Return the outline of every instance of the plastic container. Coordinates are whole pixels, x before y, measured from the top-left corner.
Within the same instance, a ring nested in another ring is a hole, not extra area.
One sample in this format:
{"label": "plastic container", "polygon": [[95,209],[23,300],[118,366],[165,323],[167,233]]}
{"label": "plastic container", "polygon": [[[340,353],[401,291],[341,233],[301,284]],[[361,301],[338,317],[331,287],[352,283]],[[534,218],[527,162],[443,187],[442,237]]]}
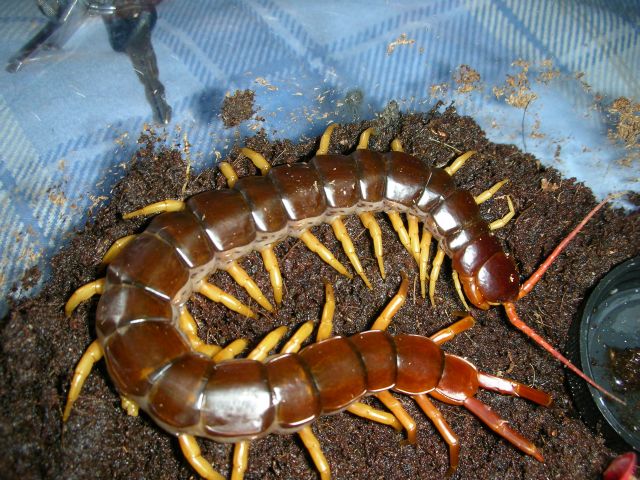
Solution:
{"label": "plastic container", "polygon": [[601,280],[587,300],[581,316],[574,326],[568,349],[574,360],[578,359],[583,371],[601,385],[624,400],[627,405],[622,405],[608,398],[576,377],[568,377],[577,404],[588,424],[595,428],[603,424],[602,430],[609,441],[619,445],[621,440],[636,450],[640,450],[640,256],[615,267]]}

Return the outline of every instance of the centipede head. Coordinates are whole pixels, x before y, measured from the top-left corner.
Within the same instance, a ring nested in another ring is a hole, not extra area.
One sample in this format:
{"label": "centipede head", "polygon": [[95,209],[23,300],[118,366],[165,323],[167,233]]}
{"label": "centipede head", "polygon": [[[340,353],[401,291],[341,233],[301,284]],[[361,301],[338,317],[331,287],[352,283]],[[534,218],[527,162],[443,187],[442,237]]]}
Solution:
{"label": "centipede head", "polygon": [[464,289],[465,293],[471,302],[478,308],[486,310],[492,305],[497,305],[517,300],[520,288],[519,281],[519,274],[516,265],[512,258],[503,252],[497,252],[486,261],[480,268],[475,276],[459,276]]}

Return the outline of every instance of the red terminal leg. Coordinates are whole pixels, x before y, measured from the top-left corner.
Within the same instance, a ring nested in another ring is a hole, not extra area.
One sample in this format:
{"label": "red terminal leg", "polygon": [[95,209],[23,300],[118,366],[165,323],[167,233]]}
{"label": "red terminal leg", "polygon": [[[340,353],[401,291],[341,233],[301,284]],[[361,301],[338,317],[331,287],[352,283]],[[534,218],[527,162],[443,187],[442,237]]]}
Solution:
{"label": "red terminal leg", "polygon": [[481,372],[478,375],[479,385],[485,389],[505,394],[527,399],[545,407],[551,406],[552,401],[552,397],[547,393],[512,380],[495,376]]}
{"label": "red terminal leg", "polygon": [[511,443],[526,454],[530,455],[540,462],[544,461],[540,452],[534,444],[517,432],[508,426],[508,423],[487,406],[475,397],[469,397],[463,403],[465,407],[490,428],[499,435]]}

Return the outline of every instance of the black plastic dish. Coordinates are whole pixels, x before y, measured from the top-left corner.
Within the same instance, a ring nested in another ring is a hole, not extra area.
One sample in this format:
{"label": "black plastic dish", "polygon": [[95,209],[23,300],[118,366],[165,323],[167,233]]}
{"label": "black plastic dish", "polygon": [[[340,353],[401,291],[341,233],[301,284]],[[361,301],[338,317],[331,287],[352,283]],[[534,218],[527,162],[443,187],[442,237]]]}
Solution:
{"label": "black plastic dish", "polygon": [[[626,351],[640,354],[640,256],[615,267],[602,279],[588,298],[580,317],[572,326],[567,347],[570,357],[579,364],[584,372],[598,383],[624,400],[627,405],[622,405],[608,398],[573,375],[569,375],[569,383],[577,405],[586,421],[594,428],[602,430],[608,440],[620,446],[620,440],[636,450],[640,450],[640,379],[633,377],[630,382],[621,382],[628,387],[622,390],[619,375],[617,376],[610,356],[612,352]],[[607,423],[603,426],[602,418]]]}

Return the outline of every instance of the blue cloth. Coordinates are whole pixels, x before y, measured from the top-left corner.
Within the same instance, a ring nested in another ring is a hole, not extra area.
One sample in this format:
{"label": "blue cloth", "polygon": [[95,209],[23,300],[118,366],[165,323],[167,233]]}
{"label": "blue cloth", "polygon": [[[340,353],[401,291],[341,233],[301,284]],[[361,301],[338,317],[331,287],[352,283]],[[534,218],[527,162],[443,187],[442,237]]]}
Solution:
{"label": "blue cloth", "polygon": [[[346,122],[371,117],[391,100],[397,100],[402,110],[426,111],[440,98],[477,119],[492,141],[512,143],[585,182],[601,197],[611,191],[638,190],[639,162],[623,168],[618,162],[630,153],[606,138],[611,124],[605,107],[618,96],[640,99],[640,4],[636,1],[461,1],[341,1],[303,2],[289,0],[222,1],[168,0],[160,4],[152,38],[168,102],[174,111],[169,133],[178,125],[188,134],[194,156],[200,167],[214,163],[214,150],[226,154],[239,130],[241,136],[252,134],[257,125],[277,137],[296,138],[319,134],[330,121]],[[85,221],[87,208],[108,190],[135,148],[135,140],[144,124],[153,118],[142,87],[126,55],[112,51],[104,22],[95,17],[87,19],[60,51],[44,52],[16,73],[0,72],[0,194],[4,206],[0,229],[0,289],[3,301],[0,312],[6,311],[6,294],[28,267],[45,263]],[[5,62],[47,22],[33,1],[5,0],[0,15],[0,56]],[[248,88],[256,90],[256,105],[264,121],[248,121],[236,129],[224,129],[218,112],[225,94]],[[525,110],[504,102],[509,95],[507,74],[516,77],[527,69],[521,95],[536,94]],[[481,78],[460,79],[460,65],[469,65]]]}

